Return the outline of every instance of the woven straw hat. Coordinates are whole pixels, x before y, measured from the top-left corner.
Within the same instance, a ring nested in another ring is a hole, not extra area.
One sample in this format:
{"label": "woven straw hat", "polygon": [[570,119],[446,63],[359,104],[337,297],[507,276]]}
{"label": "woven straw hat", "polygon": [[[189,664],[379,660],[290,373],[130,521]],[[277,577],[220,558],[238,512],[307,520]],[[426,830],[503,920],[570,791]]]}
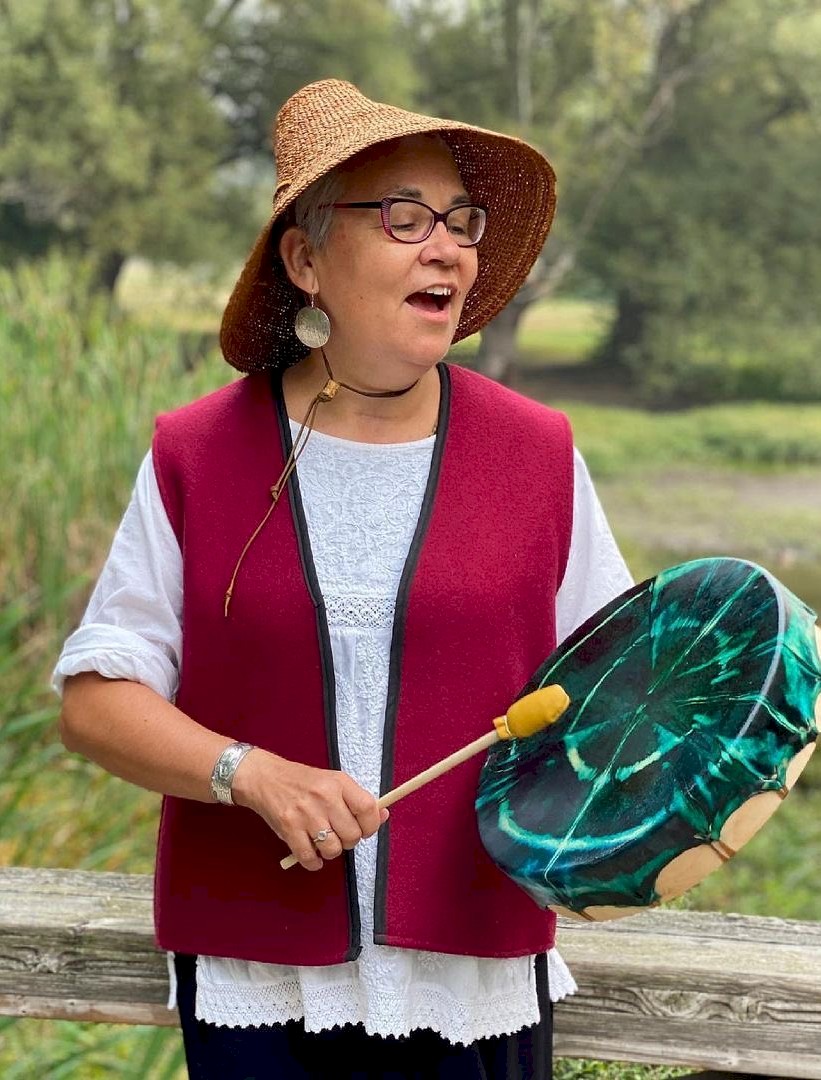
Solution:
{"label": "woven straw hat", "polygon": [[479,331],[515,296],[540,252],[552,222],[555,205],[555,175],[548,161],[531,146],[515,138],[451,120],[428,117],[367,99],[350,83],[331,79],[309,84],[286,101],[276,118],[274,144],[277,176],[272,219],[259,236],[229,300],[222,321],[220,340],[225,359],[244,373],[292,365],[310,351],[294,335],[294,320],[305,299],[289,280],[276,248],[286,212],[311,184],[354,155],[377,144],[400,137],[437,132],[450,149],[463,182],[471,198],[489,211],[485,233],[478,247],[478,279],[466,298],[454,342]]}

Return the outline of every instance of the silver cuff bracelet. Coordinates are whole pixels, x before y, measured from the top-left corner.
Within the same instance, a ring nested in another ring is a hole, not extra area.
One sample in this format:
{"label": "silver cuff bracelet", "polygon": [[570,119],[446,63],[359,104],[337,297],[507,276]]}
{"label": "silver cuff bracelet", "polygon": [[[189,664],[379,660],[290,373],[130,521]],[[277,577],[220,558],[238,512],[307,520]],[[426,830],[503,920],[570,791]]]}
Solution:
{"label": "silver cuff bracelet", "polygon": [[239,764],[248,753],[255,748],[252,744],[241,742],[235,742],[226,747],[216,761],[210,779],[211,792],[216,801],[225,805],[235,805],[231,791],[233,779]]}

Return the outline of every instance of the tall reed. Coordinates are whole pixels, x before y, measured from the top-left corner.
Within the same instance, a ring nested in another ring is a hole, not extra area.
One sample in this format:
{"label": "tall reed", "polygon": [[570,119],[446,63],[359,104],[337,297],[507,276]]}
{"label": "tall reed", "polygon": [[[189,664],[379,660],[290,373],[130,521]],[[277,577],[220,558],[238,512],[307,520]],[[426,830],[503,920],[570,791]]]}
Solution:
{"label": "tall reed", "polygon": [[[3,737],[0,741],[0,857],[1,861],[114,868],[123,865],[122,841],[152,798],[140,796],[63,751],[55,737],[56,702],[48,687],[48,676],[62,640],[81,614],[92,578],[100,568],[117,521],[126,504],[136,470],[149,445],[153,416],[229,380],[229,370],[215,355],[193,371],[184,371],[175,333],[136,326],[117,316],[106,299],[90,293],[90,267],[54,256],[38,264],[0,271],[0,398],[3,420],[0,426],[0,487],[6,512],[0,514],[0,695],[3,705]],[[135,858],[143,869],[150,865],[150,833]],[[82,790],[84,803],[78,815],[74,800]]]}
{"label": "tall reed", "polygon": [[[149,445],[153,416],[228,381],[231,373],[215,353],[193,371],[184,369],[176,333],[136,326],[118,316],[106,299],[91,294],[89,266],[55,257],[0,274],[0,487],[3,511],[0,515],[0,853],[0,863],[146,871],[151,868],[157,798],[115,780],[84,760],[66,753],[56,737],[57,701],[47,685],[61,642],[79,618],[92,581],[103,561],[116,523],[127,502],[137,468]],[[7,1078],[117,1077],[164,1080],[185,1076],[179,1034],[167,1030],[0,1019],[0,1073]]]}

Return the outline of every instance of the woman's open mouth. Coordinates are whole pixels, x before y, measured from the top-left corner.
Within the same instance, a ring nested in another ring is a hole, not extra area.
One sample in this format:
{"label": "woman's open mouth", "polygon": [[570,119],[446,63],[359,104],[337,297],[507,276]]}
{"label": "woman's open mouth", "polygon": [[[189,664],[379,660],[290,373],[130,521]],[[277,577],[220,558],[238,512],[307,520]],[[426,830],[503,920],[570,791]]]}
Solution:
{"label": "woman's open mouth", "polygon": [[406,302],[421,314],[439,321],[446,321],[449,316],[449,310],[455,293],[454,289],[444,286],[433,286],[428,289],[416,292],[407,297]]}

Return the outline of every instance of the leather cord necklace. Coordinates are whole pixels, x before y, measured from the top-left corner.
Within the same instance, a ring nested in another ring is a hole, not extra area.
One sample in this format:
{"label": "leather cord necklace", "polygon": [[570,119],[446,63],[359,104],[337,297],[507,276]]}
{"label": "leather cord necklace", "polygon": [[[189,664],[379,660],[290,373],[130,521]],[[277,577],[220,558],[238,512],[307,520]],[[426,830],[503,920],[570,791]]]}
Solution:
{"label": "leather cord necklace", "polygon": [[344,389],[368,398],[395,398],[406,394],[418,384],[419,380],[402,389],[383,391],[366,391],[334,378],[324,347],[319,347],[328,378],[322,388],[312,400],[295,438],[281,474],[270,490],[271,502],[265,514],[245,544],[234,568],[224,599],[224,617],[228,617],[230,605],[237,577],[242,563],[249,549],[268,521],[306,445],[312,431],[317,411],[320,405],[334,399],[340,390]]}

